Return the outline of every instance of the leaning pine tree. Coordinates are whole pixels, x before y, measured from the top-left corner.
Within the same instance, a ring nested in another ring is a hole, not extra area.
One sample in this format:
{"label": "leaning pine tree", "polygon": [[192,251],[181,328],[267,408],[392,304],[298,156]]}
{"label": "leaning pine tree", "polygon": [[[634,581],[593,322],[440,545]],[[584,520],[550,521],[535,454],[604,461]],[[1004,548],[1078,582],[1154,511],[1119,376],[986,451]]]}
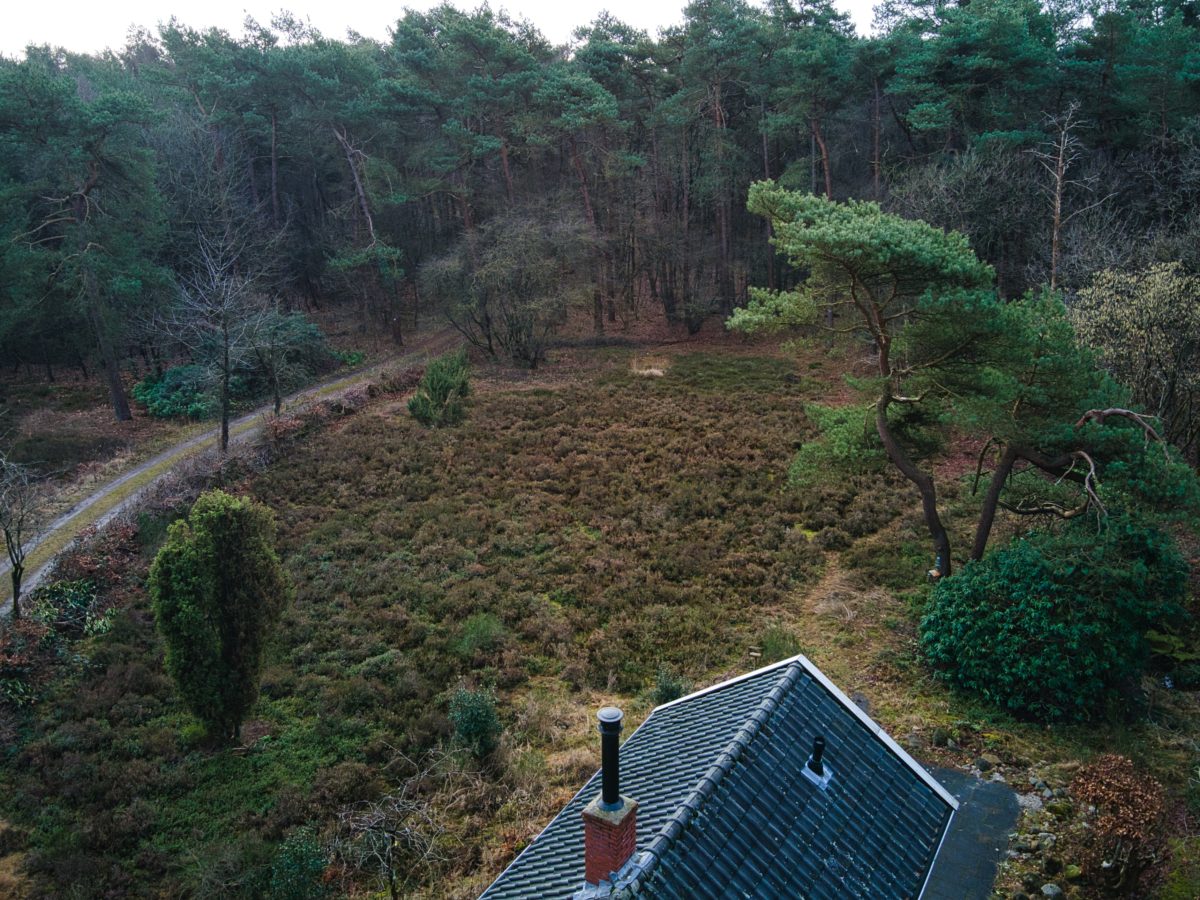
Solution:
{"label": "leaning pine tree", "polygon": [[166,667],[188,708],[203,722],[210,734],[223,740],[236,740],[245,716],[256,700],[266,640],[292,590],[273,547],[274,527],[272,512],[261,504],[214,490],[198,498],[186,520],[175,521],[150,570],[150,589],[158,627],[166,643]]}
{"label": "leaning pine tree", "polygon": [[[934,577],[952,574],[951,537],[945,523],[924,438],[952,424],[984,441],[976,480],[985,484],[969,558],[983,558],[998,510],[1067,520],[1093,514],[1104,518],[1110,507],[1157,511],[1195,509],[1198,485],[1188,467],[1160,441],[1152,418],[1127,407],[1127,395],[1076,342],[1060,299],[1054,294],[1031,295],[1005,303],[997,294],[992,269],[977,259],[965,236],[887,213],[873,202],[837,203],[760,181],[750,188],[749,209],[771,221],[774,244],[807,279],[791,291],[751,290],[750,304],[734,312],[728,327],[747,332],[820,324],[870,341],[874,372],[851,380],[863,399],[858,409],[814,411],[825,438],[804,448],[797,462],[853,463],[882,455],[916,487],[935,554]],[[874,440],[864,439],[863,422],[869,421]]]}

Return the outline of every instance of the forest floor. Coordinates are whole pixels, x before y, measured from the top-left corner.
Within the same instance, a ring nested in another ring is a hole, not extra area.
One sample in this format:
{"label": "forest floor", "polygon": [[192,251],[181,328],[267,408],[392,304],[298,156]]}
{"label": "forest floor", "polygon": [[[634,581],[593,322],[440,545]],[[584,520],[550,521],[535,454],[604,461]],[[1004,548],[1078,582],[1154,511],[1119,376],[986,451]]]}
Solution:
{"label": "forest floor", "polygon": [[[1194,818],[1200,799],[1200,697],[1146,682],[1146,718],[1053,728],[1024,723],[949,691],[921,662],[917,638],[930,553],[911,486],[886,472],[831,477],[803,492],[787,484],[790,457],[814,432],[805,405],[850,401],[842,375],[861,366],[861,349],[748,341],[709,334],[690,344],[648,329],[644,335],[560,346],[536,374],[483,364],[474,370],[468,420],[458,428],[426,431],[407,415],[402,392],[383,396],[279,445],[270,466],[234,468],[219,482],[272,506],[278,518],[280,555],[298,587],[267,662],[260,701],[239,748],[208,747],[165,676],[143,579],[167,522],[185,507],[151,511],[69,560],[59,574],[102,581],[120,611],[108,632],[72,644],[32,705],[0,714],[0,851],[19,849],[20,882],[34,897],[61,894],[69,884],[79,895],[257,897],[297,859],[295,847],[349,847],[345,812],[400,787],[424,761],[440,767],[420,785],[439,857],[404,871],[406,897],[473,898],[549,820],[599,763],[591,717],[600,705],[619,704],[635,727],[674,681],[698,688],[802,651],[923,763],[1002,777],[1024,798],[1021,834],[1055,834],[1058,865],[1076,862],[1081,813],[1063,793],[1080,763],[1101,752],[1122,752],[1168,787],[1179,859],[1197,855]],[[494,690],[504,730],[498,750],[485,760],[435,755],[451,741],[447,701],[459,686]],[[964,449],[942,464],[948,527],[963,548],[976,509]],[[323,876],[339,895],[381,890],[369,865],[357,870],[344,854]],[[1006,891],[1043,872],[1047,850],[1014,851],[999,883]],[[1059,877],[1067,895],[1085,897],[1082,887]]]}

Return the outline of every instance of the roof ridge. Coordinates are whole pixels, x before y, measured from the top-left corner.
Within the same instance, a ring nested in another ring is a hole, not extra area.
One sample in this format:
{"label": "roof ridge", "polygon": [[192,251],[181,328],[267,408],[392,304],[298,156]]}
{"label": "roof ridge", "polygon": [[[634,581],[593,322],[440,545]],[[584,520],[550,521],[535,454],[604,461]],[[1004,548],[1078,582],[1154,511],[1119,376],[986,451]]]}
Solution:
{"label": "roof ridge", "polygon": [[682,801],[645,850],[640,853],[637,865],[631,868],[629,880],[622,883],[619,887],[637,889],[648,881],[662,858],[683,832],[760,731],[762,727],[778,708],[784,698],[806,670],[801,659],[791,661],[784,675],[776,685],[759,703],[755,710],[743,724],[686,798]]}

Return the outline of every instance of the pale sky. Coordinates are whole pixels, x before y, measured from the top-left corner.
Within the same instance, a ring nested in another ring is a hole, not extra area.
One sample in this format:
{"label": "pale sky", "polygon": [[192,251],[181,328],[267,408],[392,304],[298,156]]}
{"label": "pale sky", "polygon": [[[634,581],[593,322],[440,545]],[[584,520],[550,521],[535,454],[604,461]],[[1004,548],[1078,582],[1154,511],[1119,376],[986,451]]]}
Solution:
{"label": "pale sky", "polygon": [[[107,48],[121,49],[131,25],[145,26],[153,32],[157,24],[175,15],[182,23],[198,28],[219,26],[239,36],[247,14],[265,24],[282,8],[308,20],[327,37],[344,38],[348,28],[368,37],[387,41],[389,27],[401,16],[404,8],[429,9],[441,0],[412,0],[394,5],[366,0],[216,0],[176,5],[153,0],[2,0],[0,16],[0,55],[20,58],[27,44],[48,44],[79,52],[97,52]],[[588,24],[605,8],[620,20],[655,35],[659,27],[680,23],[684,0],[492,0],[493,9],[505,9],[516,18],[530,19],[552,43],[566,43],[575,27]],[[836,7],[850,13],[861,35],[869,33],[873,0],[835,0]],[[452,0],[457,7],[469,10],[481,5],[479,0]]]}

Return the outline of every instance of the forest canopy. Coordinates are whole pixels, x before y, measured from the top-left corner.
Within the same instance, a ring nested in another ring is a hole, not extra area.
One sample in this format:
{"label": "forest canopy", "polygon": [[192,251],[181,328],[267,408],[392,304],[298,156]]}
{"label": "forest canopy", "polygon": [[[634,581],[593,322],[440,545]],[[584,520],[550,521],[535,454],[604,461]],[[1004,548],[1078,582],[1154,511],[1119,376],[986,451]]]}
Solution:
{"label": "forest canopy", "polygon": [[555,300],[587,309],[597,332],[623,326],[648,302],[690,329],[745,304],[749,284],[791,288],[806,274],[782,264],[763,239],[765,224],[743,207],[750,182],[766,178],[831,199],[866,198],[893,212],[963,233],[1009,299],[1046,282],[1072,295],[1101,271],[1139,270],[1169,260],[1193,275],[1200,261],[1200,64],[1194,3],[1114,3],[1093,15],[1085,4],[987,0],[965,4],[890,1],[879,7],[876,36],[862,38],[828,2],[707,0],[687,5],[682,23],[653,37],[606,15],[580,27],[570,46],[553,46],[531,24],[488,9],[406,11],[387,42],[331,39],[287,14],[267,25],[248,20],[242,34],[192,28],[178,20],[132,35],[123,49],[90,56],[31,46],[22,59],[0,59],[0,356],[17,366],[103,368],[118,418],[129,414],[119,371],[128,359],[191,356],[162,325],[195,269],[197,235],[223,234],[236,221],[241,265],[257,277],[262,306],[289,312],[344,304],[363,328],[400,339],[420,319],[422,270],[531,210],[573,226],[571,268],[596,286]]}

